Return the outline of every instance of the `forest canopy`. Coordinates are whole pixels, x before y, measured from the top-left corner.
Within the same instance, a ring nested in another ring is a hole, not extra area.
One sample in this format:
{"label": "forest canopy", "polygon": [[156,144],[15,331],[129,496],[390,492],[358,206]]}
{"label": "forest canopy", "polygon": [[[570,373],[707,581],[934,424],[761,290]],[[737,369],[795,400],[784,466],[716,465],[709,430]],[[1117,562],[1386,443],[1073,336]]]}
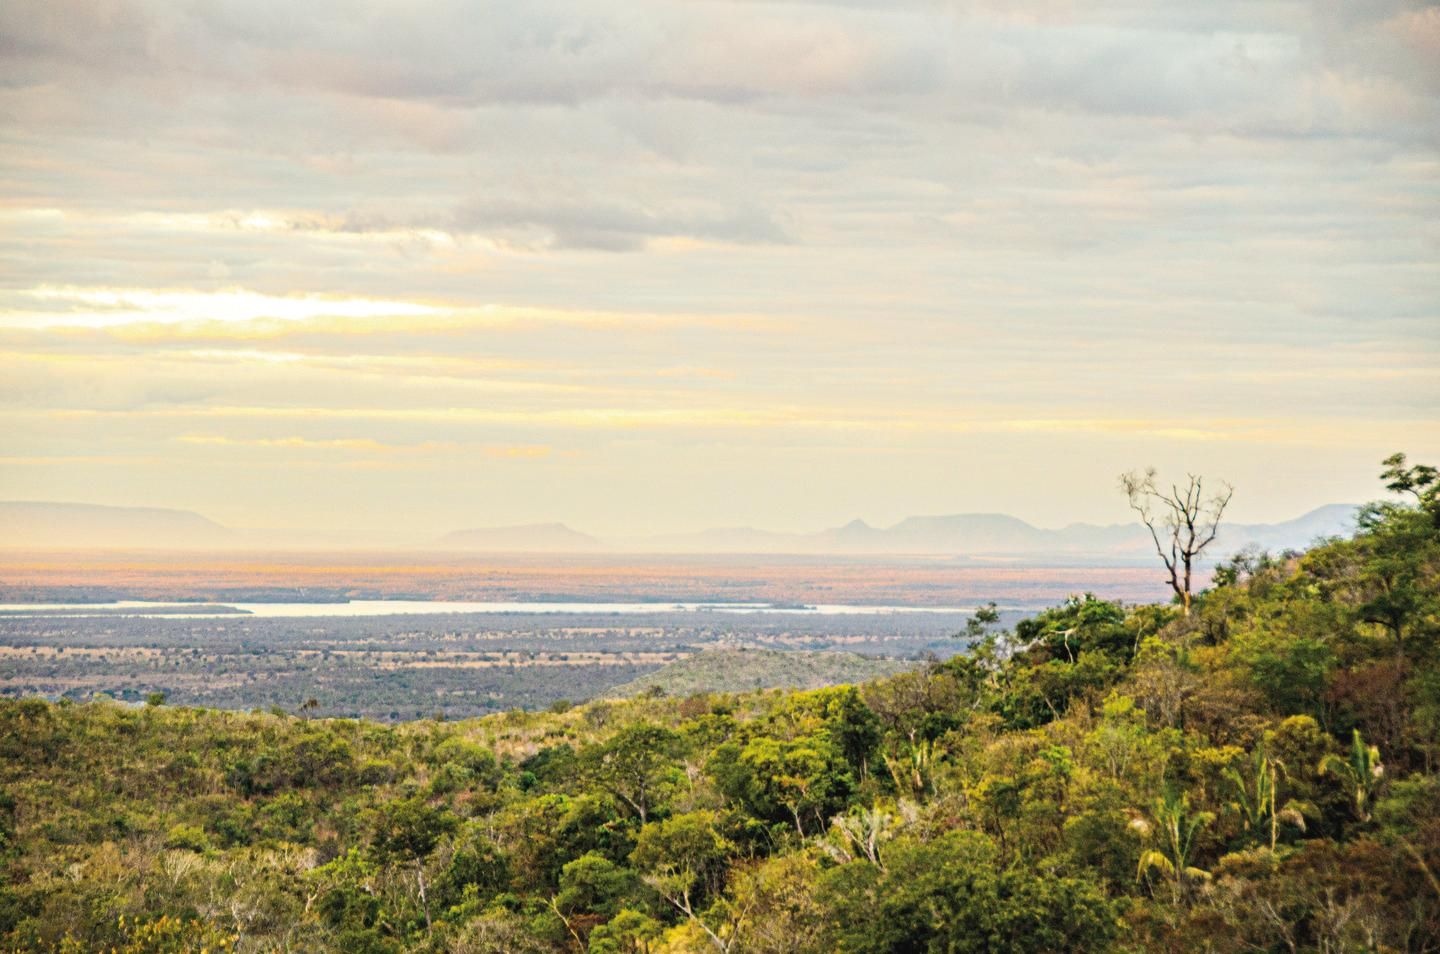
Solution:
{"label": "forest canopy", "polygon": [[811,691],[657,696],[469,720],[385,726],[365,721],[115,703],[0,701],[0,949],[52,951],[641,952],[1440,951],[1440,507],[1436,471],[1397,455],[1384,462],[1383,483],[1398,496],[1363,508],[1356,533],[1295,554],[1242,553],[1223,564],[1191,606],[1125,606],[1081,594],[1002,633],[978,624],[972,650],[945,662],[869,683]]}

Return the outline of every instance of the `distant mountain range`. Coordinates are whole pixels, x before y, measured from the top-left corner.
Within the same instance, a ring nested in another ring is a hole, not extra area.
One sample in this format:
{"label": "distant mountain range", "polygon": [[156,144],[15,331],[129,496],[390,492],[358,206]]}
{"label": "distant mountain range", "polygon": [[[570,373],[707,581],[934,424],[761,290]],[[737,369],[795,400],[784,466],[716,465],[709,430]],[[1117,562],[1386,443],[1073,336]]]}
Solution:
{"label": "distant mountain range", "polygon": [[[1078,523],[1056,530],[1045,530],[1003,513],[959,513],[943,516],[909,517],[891,527],[876,527],[859,520],[816,533],[772,533],[767,530],[725,529],[650,540],[665,552],[851,553],[914,553],[918,555],[983,556],[1026,558],[1125,558],[1150,555],[1154,546],[1147,530],[1137,522],[1100,526]],[[1232,552],[1252,543],[1265,549],[1305,548],[1317,539],[1355,532],[1355,505],[1332,504],[1282,523],[1234,523],[1222,526],[1211,553]],[[644,549],[644,539],[634,541]]]}
{"label": "distant mountain range", "polygon": [[[890,527],[875,527],[861,520],[811,533],[785,533],[749,528],[716,528],[689,534],[606,540],[555,522],[458,530],[435,540],[388,541],[386,545],[486,552],[570,553],[629,552],[692,554],[921,555],[1026,560],[1126,561],[1151,558],[1153,546],[1145,527],[1135,523],[1108,525],[1075,524],[1059,529],[1043,529],[1005,514],[959,514],[910,517]],[[284,547],[323,546],[327,538],[292,531],[282,540],[270,532],[229,529],[194,512],[151,508],[128,508],[66,503],[0,502],[0,546],[18,548],[84,548],[215,549],[277,545]],[[1252,544],[1268,550],[1303,549],[1319,538],[1348,534],[1354,530],[1355,505],[1325,505],[1296,519],[1275,524],[1225,524],[1209,553],[1218,557]]]}
{"label": "distant mountain range", "polygon": [[234,531],[191,511],[169,509],[120,507],[58,502],[0,502],[0,545],[9,547],[60,548],[131,548],[138,547],[191,549],[232,546],[238,539]]}
{"label": "distant mountain range", "polygon": [[[846,554],[867,555],[941,555],[985,557],[1111,559],[1148,558],[1154,546],[1147,530],[1138,523],[1109,525],[1073,524],[1061,529],[1042,529],[1005,514],[960,514],[908,518],[890,527],[874,527],[861,520],[813,533],[782,533],[751,528],[716,528],[689,534],[606,541],[559,524],[463,531],[441,538],[441,545],[473,549],[567,552],[608,551],[670,553]],[[1230,553],[1252,544],[1268,550],[1303,549],[1320,538],[1353,533],[1356,506],[1337,504],[1322,507],[1293,520],[1272,524],[1224,524],[1210,553]]]}

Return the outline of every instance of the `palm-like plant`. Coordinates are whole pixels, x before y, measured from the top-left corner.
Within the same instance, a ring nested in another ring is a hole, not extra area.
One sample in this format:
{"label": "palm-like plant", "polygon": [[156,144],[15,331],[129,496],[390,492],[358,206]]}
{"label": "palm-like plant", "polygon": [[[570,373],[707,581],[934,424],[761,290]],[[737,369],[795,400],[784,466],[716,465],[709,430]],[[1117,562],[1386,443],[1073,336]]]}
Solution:
{"label": "palm-like plant", "polygon": [[836,860],[844,863],[854,859],[857,855],[884,871],[885,867],[881,859],[880,845],[894,835],[895,816],[881,810],[878,806],[868,809],[861,807],[852,808],[849,814],[835,816],[832,820],[833,840],[822,842],[822,848]]}
{"label": "palm-like plant", "polygon": [[922,800],[933,788],[932,772],[936,756],[932,741],[924,739],[912,743],[908,759],[885,754],[883,758],[898,793]]}
{"label": "palm-like plant", "polygon": [[1370,805],[1374,795],[1383,779],[1384,769],[1377,746],[1365,744],[1359,729],[1353,729],[1350,753],[1345,757],[1330,753],[1321,758],[1317,771],[1321,775],[1330,775],[1343,781],[1351,791],[1355,813],[1359,822],[1366,823],[1370,820]]}
{"label": "palm-like plant", "polygon": [[1306,831],[1305,815],[1315,810],[1307,803],[1287,800],[1284,805],[1277,808],[1278,782],[1284,768],[1283,764],[1267,755],[1260,747],[1253,753],[1250,766],[1245,774],[1232,767],[1225,770],[1223,776],[1232,783],[1235,795],[1229,806],[1241,816],[1244,829],[1248,834],[1257,834],[1268,829],[1270,850],[1275,851],[1280,823],[1284,822]]}
{"label": "palm-like plant", "polygon": [[1150,819],[1137,814],[1130,826],[1144,835],[1158,838],[1160,847],[1147,850],[1140,855],[1137,873],[1137,881],[1152,871],[1157,871],[1171,882],[1176,903],[1181,901],[1192,883],[1210,879],[1210,873],[1189,864],[1198,831],[1214,822],[1214,814],[1206,811],[1192,812],[1187,793],[1167,789],[1164,794],[1153,806]]}

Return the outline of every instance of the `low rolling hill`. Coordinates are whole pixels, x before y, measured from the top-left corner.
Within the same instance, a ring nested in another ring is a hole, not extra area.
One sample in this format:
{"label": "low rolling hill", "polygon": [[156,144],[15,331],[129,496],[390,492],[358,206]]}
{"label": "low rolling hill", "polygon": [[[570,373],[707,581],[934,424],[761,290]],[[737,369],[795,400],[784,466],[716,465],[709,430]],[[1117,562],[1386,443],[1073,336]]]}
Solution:
{"label": "low rolling hill", "polygon": [[614,688],[603,694],[607,698],[623,698],[658,690],[667,695],[681,696],[699,692],[737,692],[765,688],[812,689],[835,685],[862,682],[914,668],[916,662],[831,651],[781,651],[757,648],[728,647],[705,650],[670,664],[641,678]]}
{"label": "low rolling hill", "polygon": [[147,548],[156,549],[230,546],[235,543],[235,532],[195,512],[172,509],[110,506],[64,502],[0,501],[0,546],[44,549],[86,547],[109,548]]}

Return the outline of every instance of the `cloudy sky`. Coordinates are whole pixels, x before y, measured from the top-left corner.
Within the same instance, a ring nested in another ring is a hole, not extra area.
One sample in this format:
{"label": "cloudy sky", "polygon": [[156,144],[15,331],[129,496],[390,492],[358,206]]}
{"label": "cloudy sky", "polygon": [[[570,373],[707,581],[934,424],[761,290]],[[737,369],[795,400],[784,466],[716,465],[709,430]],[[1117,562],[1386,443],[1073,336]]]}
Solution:
{"label": "cloudy sky", "polygon": [[277,0],[11,0],[0,5],[0,498],[187,507],[234,526],[372,527],[413,533],[554,519],[607,535],[747,524],[790,530],[927,513],[1005,510],[1043,525],[1126,519],[1115,474],[1145,464],[1230,478],[1238,519],[1285,519],[1318,504],[1373,497],[1378,459],[1395,450],[1440,459],[1440,6],[1396,0],[1172,0],[877,2],[341,2]]}

